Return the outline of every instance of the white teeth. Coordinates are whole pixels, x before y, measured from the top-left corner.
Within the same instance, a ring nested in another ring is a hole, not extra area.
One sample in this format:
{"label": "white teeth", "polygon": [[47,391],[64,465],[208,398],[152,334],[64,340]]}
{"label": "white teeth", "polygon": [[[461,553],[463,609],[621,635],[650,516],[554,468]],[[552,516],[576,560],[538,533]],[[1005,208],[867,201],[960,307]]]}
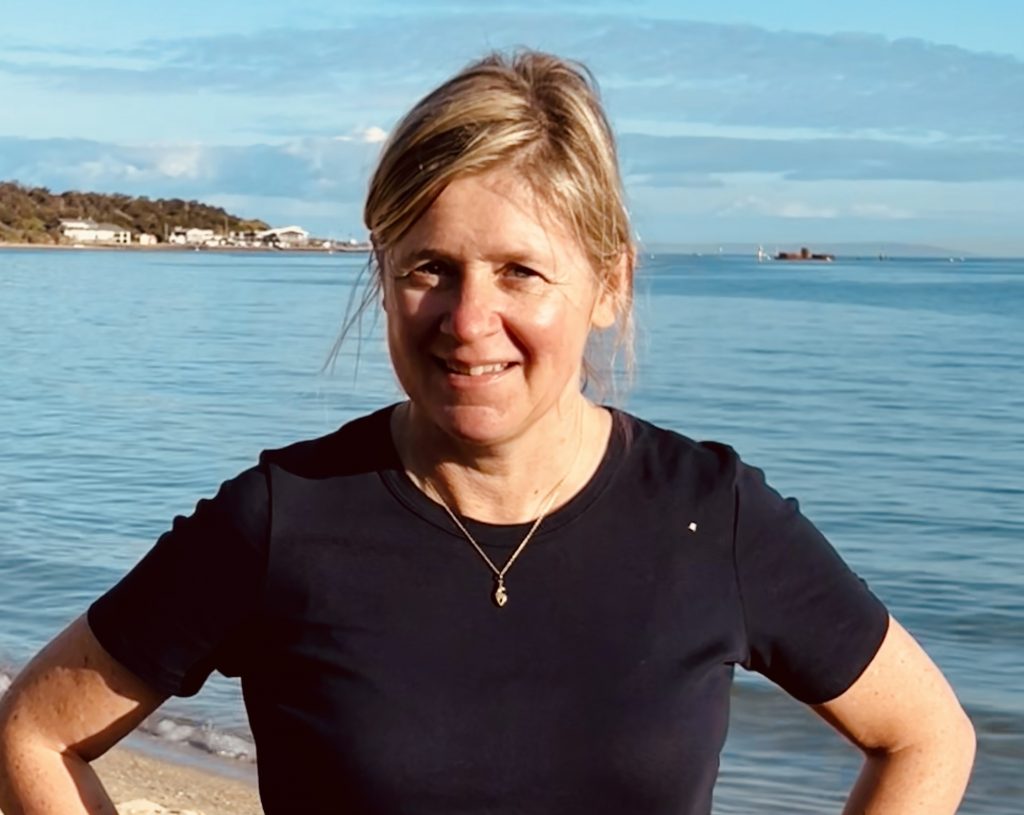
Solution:
{"label": "white teeth", "polygon": [[469,366],[450,361],[445,364],[449,369],[460,374],[472,376],[479,376],[488,374],[501,372],[508,367],[508,363],[498,363],[485,365]]}

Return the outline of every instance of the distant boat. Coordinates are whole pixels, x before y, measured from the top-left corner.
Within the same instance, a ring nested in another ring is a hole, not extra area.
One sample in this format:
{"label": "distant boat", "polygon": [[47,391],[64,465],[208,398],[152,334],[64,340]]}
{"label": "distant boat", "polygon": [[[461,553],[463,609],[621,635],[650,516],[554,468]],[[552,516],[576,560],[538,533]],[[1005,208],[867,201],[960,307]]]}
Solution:
{"label": "distant boat", "polygon": [[820,253],[811,253],[807,247],[802,247],[798,253],[788,252],[778,252],[775,257],[775,260],[786,261],[814,261],[831,262],[835,260],[834,254]]}
{"label": "distant boat", "polygon": [[764,251],[763,246],[759,245],[757,250],[756,257],[759,263],[772,260],[772,257],[768,253]]}

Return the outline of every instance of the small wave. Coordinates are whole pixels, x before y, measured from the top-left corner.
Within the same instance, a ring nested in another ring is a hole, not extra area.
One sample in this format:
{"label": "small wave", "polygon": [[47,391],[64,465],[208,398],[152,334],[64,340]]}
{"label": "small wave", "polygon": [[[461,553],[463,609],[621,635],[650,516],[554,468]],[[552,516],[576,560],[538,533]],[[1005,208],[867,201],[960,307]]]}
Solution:
{"label": "small wave", "polygon": [[144,721],[138,730],[167,742],[191,747],[221,757],[248,763],[256,763],[256,747],[250,739],[218,728],[209,723],[199,723],[186,719],[154,714]]}

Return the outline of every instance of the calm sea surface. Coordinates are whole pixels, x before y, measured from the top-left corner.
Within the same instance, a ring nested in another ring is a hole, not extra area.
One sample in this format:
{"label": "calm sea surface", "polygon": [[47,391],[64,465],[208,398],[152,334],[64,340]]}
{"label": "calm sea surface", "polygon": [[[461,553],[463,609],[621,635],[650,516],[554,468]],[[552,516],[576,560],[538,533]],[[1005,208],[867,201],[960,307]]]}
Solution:
{"label": "calm sea surface", "polygon": [[[801,505],[945,670],[978,726],[981,752],[963,813],[1011,813],[1024,809],[1024,348],[1024,261],[845,260],[829,265],[757,264],[753,258],[666,256],[646,257],[638,284],[638,376],[624,407],[694,437],[728,441]],[[176,515],[253,461],[261,449],[328,432],[348,419],[399,398],[378,327],[365,325],[358,374],[354,376],[355,342],[347,347],[333,375],[320,373],[363,258],[334,255],[0,251],[0,690],[13,670],[134,563]],[[740,675],[716,802],[718,814],[820,812],[842,795],[857,771],[859,755],[809,713],[756,678]],[[236,686],[216,677],[195,700],[169,705],[146,726],[154,738],[189,745],[188,750],[252,755]]]}

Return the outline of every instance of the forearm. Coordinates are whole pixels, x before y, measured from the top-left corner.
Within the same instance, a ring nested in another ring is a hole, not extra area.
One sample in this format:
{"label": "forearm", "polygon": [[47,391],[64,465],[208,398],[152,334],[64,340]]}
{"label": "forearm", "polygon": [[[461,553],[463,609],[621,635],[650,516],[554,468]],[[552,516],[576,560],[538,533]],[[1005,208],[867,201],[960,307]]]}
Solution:
{"label": "forearm", "polygon": [[72,752],[61,753],[49,748],[23,741],[0,746],[0,811],[5,815],[116,815],[116,808],[89,764]]}
{"label": "forearm", "polygon": [[879,752],[869,754],[843,811],[844,815],[951,815],[956,812],[969,780],[974,754],[973,730],[964,733],[953,743],[939,743],[938,747],[908,747],[895,752]]}

